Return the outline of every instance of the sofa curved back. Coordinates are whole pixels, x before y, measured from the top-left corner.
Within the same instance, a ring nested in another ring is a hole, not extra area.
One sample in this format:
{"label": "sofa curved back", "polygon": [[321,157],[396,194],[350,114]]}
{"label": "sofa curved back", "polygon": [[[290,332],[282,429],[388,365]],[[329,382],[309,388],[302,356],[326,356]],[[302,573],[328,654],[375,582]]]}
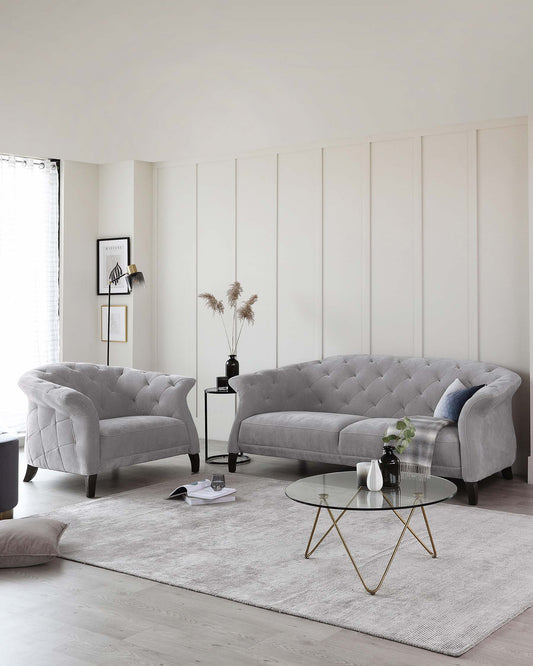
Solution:
{"label": "sofa curved back", "polygon": [[[516,373],[493,364],[475,361],[459,361],[442,358],[427,358],[380,355],[350,355],[333,357],[283,367],[242,376],[247,391],[255,376],[261,375],[262,381],[257,383],[258,390],[269,394],[262,396],[269,401],[269,411],[286,410],[320,411],[351,414],[369,417],[385,417],[394,418],[406,415],[432,415],[441,396],[454,379],[458,378],[467,386],[497,384],[503,388],[506,384],[513,392],[521,381]],[[231,379],[231,385],[238,390],[241,378],[237,377]]]}
{"label": "sofa curved back", "polygon": [[[141,415],[162,415],[173,416],[173,393],[182,392],[184,387],[177,388],[176,384],[177,376],[126,368],[85,363],[68,362],[48,364],[27,372],[24,376],[36,381],[42,380],[71,388],[87,396],[95,406],[99,419]],[[167,401],[171,407],[170,411],[164,407]],[[194,379],[189,379],[190,386],[194,385]]]}

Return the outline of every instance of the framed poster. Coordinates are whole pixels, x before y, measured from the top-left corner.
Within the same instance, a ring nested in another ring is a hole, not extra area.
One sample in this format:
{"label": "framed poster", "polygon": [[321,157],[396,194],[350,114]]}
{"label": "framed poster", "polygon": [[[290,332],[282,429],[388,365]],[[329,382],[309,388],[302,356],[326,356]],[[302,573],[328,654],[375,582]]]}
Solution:
{"label": "framed poster", "polygon": [[[111,305],[110,328],[110,342],[127,342],[127,306],[123,305]],[[108,309],[108,305],[101,305],[101,342],[107,342],[107,329]]]}
{"label": "framed poster", "polygon": [[[118,238],[105,238],[97,240],[97,295],[107,295],[109,280],[118,275],[125,273],[130,262],[130,237],[122,237]],[[111,294],[128,294],[129,290],[128,285],[124,277],[116,283],[111,285]]]}

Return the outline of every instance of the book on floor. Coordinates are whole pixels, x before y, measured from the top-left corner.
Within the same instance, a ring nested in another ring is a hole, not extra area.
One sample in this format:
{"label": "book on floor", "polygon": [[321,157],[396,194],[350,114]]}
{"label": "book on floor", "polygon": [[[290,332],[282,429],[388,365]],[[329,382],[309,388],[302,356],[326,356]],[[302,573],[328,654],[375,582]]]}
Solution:
{"label": "book on floor", "polygon": [[198,504],[220,503],[234,501],[235,499],[236,488],[225,487],[220,490],[216,491],[211,487],[211,481],[208,479],[203,480],[180,486],[173,490],[167,499],[185,499],[189,505]]}
{"label": "book on floor", "polygon": [[210,487],[211,483],[208,478],[204,480],[198,481],[189,484],[185,484],[174,489],[167,499],[175,499],[182,498],[187,495],[189,491],[194,492],[195,489],[198,490],[208,487]]}
{"label": "book on floor", "polygon": [[185,501],[188,505],[213,504],[232,502],[236,500],[235,494],[231,494],[220,497],[212,499],[205,499],[189,496],[185,496]]}

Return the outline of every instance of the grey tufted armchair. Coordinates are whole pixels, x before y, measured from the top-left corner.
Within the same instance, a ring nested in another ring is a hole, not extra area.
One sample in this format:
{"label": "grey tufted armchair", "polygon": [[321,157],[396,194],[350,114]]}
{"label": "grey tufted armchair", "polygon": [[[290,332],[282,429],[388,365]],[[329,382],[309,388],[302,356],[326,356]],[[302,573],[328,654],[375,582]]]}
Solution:
{"label": "grey tufted armchair", "polygon": [[196,381],[192,378],[124,368],[82,363],[57,363],[40,367],[24,374],[18,384],[28,397],[29,405],[25,451],[28,465],[24,481],[31,481],[39,467],[86,476],[86,497],[94,497],[97,473],[143,462],[189,453],[193,473],[199,470],[199,443],[196,429],[185,398]]}

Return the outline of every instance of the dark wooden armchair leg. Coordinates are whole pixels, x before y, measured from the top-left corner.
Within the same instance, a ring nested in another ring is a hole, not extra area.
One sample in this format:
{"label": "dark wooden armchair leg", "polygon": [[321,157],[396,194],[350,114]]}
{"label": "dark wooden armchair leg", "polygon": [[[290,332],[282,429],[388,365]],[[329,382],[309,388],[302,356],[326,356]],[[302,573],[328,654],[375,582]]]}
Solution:
{"label": "dark wooden armchair leg", "polygon": [[199,454],[188,454],[191,462],[191,472],[196,474],[199,470],[200,466],[200,458]]}
{"label": "dark wooden armchair leg", "polygon": [[234,472],[236,471],[236,467],[238,454],[236,453],[229,453],[228,456],[228,471],[230,472]]}
{"label": "dark wooden armchair leg", "polygon": [[95,474],[93,475],[89,475],[85,477],[85,482],[86,494],[87,498],[94,498],[95,496],[96,483],[97,479],[97,475]]}
{"label": "dark wooden armchair leg", "polygon": [[23,481],[26,482],[30,482],[35,476],[38,470],[38,468],[28,464],[27,467],[25,475]]}
{"label": "dark wooden armchair leg", "polygon": [[513,478],[513,474],[511,466],[502,470],[502,474],[503,478],[507,480],[512,480]]}
{"label": "dark wooden armchair leg", "polygon": [[465,486],[467,491],[469,504],[472,505],[478,505],[478,482],[465,482]]}

